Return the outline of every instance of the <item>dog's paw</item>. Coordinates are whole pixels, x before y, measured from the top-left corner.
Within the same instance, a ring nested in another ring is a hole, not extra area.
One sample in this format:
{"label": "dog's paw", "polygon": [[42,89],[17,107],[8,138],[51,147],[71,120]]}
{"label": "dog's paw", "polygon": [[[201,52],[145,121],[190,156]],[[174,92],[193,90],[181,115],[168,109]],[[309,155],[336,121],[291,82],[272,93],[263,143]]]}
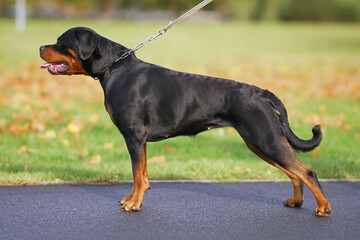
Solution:
{"label": "dog's paw", "polygon": [[315,215],[321,217],[326,217],[330,215],[331,211],[331,210],[330,206],[317,206],[315,209]]}
{"label": "dog's paw", "polygon": [[122,205],[122,209],[125,211],[130,212],[135,212],[140,210],[142,203],[142,199],[141,201],[139,197],[129,195],[124,197],[120,200],[120,204]]}
{"label": "dog's paw", "polygon": [[293,198],[291,198],[287,200],[283,203],[286,207],[298,208],[302,206],[302,201],[296,200]]}
{"label": "dog's paw", "polygon": [[126,196],[122,198],[119,202],[122,206],[123,205],[128,201],[132,199],[132,196],[128,195],[130,196]]}
{"label": "dog's paw", "polygon": [[123,210],[129,212],[136,212],[140,210],[141,206],[141,201],[139,201],[135,199],[131,199],[131,200],[125,202],[122,207]]}

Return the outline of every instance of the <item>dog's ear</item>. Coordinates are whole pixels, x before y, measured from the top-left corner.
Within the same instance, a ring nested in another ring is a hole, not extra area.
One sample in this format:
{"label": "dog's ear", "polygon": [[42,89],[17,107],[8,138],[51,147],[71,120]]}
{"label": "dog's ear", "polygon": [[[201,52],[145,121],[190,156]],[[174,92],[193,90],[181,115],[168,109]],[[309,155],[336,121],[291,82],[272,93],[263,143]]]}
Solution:
{"label": "dog's ear", "polygon": [[98,41],[97,34],[93,31],[89,29],[81,29],[76,32],[76,36],[79,53],[81,59],[84,60],[88,60],[95,50],[98,44]]}
{"label": "dog's ear", "polygon": [[96,74],[102,73],[103,72],[108,68],[115,63],[116,59],[118,59],[124,52],[129,50],[121,45],[114,42],[99,35],[97,35],[98,37],[98,41],[96,49],[91,59],[92,63],[92,72]]}

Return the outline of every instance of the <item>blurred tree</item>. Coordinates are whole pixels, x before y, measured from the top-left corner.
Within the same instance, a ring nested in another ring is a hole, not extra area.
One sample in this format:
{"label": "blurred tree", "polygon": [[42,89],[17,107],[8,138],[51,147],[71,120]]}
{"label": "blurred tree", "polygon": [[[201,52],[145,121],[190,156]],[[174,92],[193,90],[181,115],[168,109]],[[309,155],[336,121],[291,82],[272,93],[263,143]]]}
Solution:
{"label": "blurred tree", "polygon": [[1,1],[0,4],[0,16],[4,16],[5,14],[5,12],[7,8],[6,2],[5,1]]}
{"label": "blurred tree", "polygon": [[0,3],[0,16],[5,16],[7,13],[8,7],[9,9],[10,4],[13,4],[14,2],[15,1],[5,0],[1,0]]}
{"label": "blurred tree", "polygon": [[254,8],[250,16],[250,19],[256,21],[262,20],[264,17],[265,12],[266,10],[267,4],[267,0],[257,0],[255,4]]}
{"label": "blurred tree", "polygon": [[360,0],[355,1],[343,0],[342,1],[336,0],[326,0],[328,1],[320,0],[290,0],[283,3],[279,10],[278,15],[280,20],[313,21],[354,21],[359,20],[360,16]]}
{"label": "blurred tree", "polygon": [[[205,7],[205,10],[216,10],[225,19],[258,20],[295,20],[300,21],[304,20],[311,21],[353,21],[360,20],[360,0],[215,0]],[[132,9],[145,10],[159,10],[174,11],[177,15],[191,8],[203,0],[26,0],[28,6],[31,14],[36,17],[82,17],[105,16],[117,16],[116,12],[120,10]],[[8,16],[12,11],[15,0],[0,0],[0,17]]]}

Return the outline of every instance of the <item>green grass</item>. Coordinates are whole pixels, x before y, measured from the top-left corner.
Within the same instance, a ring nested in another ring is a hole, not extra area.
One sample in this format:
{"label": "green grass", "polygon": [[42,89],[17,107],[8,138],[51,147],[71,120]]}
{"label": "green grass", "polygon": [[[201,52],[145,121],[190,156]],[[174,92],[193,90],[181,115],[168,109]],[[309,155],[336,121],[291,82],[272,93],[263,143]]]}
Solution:
{"label": "green grass", "polygon": [[[357,67],[360,60],[359,48],[360,34],[358,30],[359,24],[331,24],[265,23],[248,23],[231,22],[215,24],[191,24],[183,23],[178,25],[156,41],[145,47],[136,54],[144,60],[179,68],[187,68],[194,65],[217,66],[217,59],[221,59],[230,68],[244,62],[248,62],[258,65],[271,62],[280,65],[292,63],[302,66],[325,64],[333,64],[338,66]],[[164,22],[138,22],[75,20],[29,20],[26,32],[20,35],[15,33],[13,20],[0,20],[0,27],[3,33],[0,39],[0,63],[13,65],[26,61],[39,61],[38,54],[39,46],[46,44],[55,43],[58,36],[69,28],[77,26],[84,26],[92,28],[100,34],[109,38],[130,48],[147,39],[149,35],[155,34],[162,27],[168,23]]]}
{"label": "green grass", "polygon": [[[319,117],[322,124],[324,135],[320,149],[311,153],[298,153],[299,159],[315,170],[320,178],[360,178],[360,96],[347,85],[339,92],[331,92],[332,87],[341,88],[343,83],[359,82],[360,42],[359,25],[319,24],[277,24],[225,23],[205,25],[183,23],[172,29],[158,40],[144,47],[136,55],[142,59],[175,69],[236,79],[270,89],[284,100],[290,115],[291,126],[300,138],[310,138],[312,127]],[[33,20],[29,22],[27,32],[21,35],[15,34],[11,20],[0,20],[0,27],[3,33],[0,39],[0,184],[25,184],[49,181],[96,182],[116,182],[132,179],[130,160],[122,136],[113,125],[102,104],[103,96],[98,83],[90,79],[85,80],[79,76],[67,77],[54,77],[37,68],[42,61],[38,56],[39,45],[54,43],[59,35],[72,26],[88,26],[110,39],[131,47],[153,34],[166,23],[149,22],[145,23],[78,20],[67,21]],[[236,132],[226,129],[217,129],[200,134],[194,138],[180,137],[148,145],[148,158],[154,160],[148,164],[150,179],[217,179],[225,181],[240,179],[268,179],[287,178],[282,172],[270,166],[250,152]],[[43,122],[46,128],[40,131],[27,130],[20,134],[9,133],[9,123],[24,126],[35,119]],[[70,133],[67,127],[73,116],[84,120],[84,128],[77,134]],[[93,114],[99,115],[99,122],[92,125],[90,119]],[[102,160],[92,163],[91,159],[99,155]],[[57,136],[47,136],[53,130]],[[82,149],[86,149],[88,154],[82,154]],[[50,116],[55,111],[59,116]]]}

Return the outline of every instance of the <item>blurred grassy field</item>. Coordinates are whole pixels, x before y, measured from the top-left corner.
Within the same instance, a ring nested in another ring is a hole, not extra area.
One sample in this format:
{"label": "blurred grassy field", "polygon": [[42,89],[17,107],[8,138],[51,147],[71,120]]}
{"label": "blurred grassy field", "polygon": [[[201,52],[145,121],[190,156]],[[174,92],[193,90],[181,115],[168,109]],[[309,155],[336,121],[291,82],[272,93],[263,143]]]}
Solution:
{"label": "blurred grassy field", "polygon": [[[324,135],[322,145],[311,153],[298,154],[299,159],[315,170],[320,178],[360,178],[360,38],[359,25],[323,24],[233,23],[193,24],[185,23],[178,25],[159,39],[140,50],[137,54],[140,59],[178,70],[228,78],[270,89],[282,99],[288,110],[292,127],[300,138],[311,138],[311,126],[321,123]],[[0,40],[0,184],[20,184],[69,181],[76,182],[116,182],[132,179],[131,165],[123,138],[113,125],[104,108],[102,91],[98,82],[82,76],[53,76],[38,68],[42,62],[37,53],[40,45],[55,43],[58,36],[70,27],[79,26],[91,27],[99,33],[128,47],[133,47],[166,24],[165,22],[141,22],[75,21],[31,20],[25,34],[19,35],[14,32],[14,23],[9,20],[0,20],[1,35]],[[151,179],[217,179],[222,180],[287,178],[283,173],[265,163],[250,152],[236,132],[231,129],[219,129],[200,134],[196,138],[180,137],[148,145],[149,165],[149,175]]]}

